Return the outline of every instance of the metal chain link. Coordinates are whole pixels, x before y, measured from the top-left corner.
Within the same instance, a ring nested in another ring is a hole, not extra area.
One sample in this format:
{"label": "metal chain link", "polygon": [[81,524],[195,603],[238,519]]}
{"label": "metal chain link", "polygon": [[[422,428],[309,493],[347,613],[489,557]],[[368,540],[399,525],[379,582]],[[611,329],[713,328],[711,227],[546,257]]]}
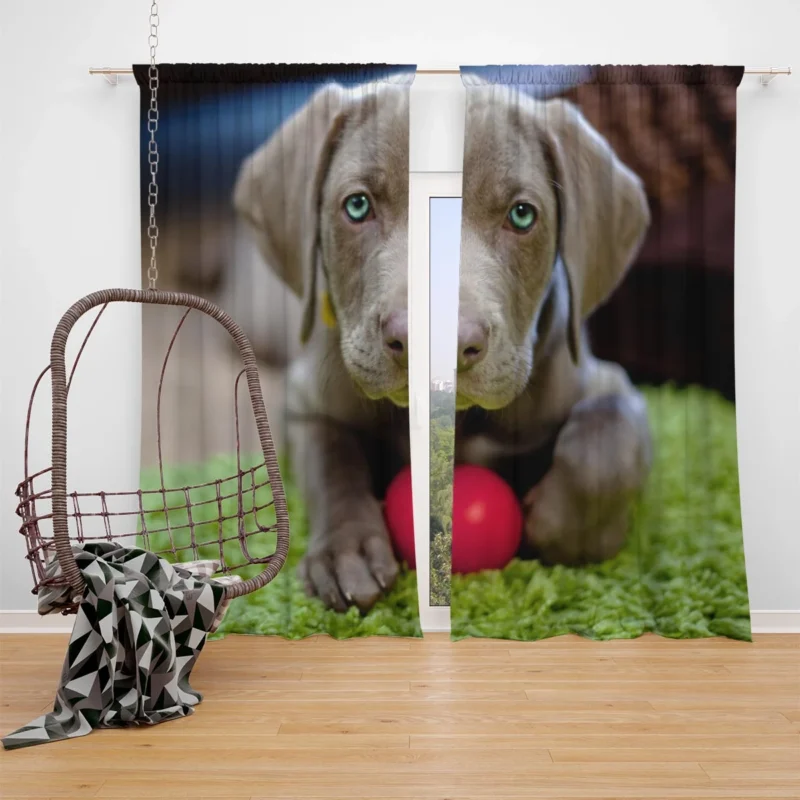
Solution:
{"label": "metal chain link", "polygon": [[159,75],[156,63],[156,51],[158,43],[158,31],[159,19],[157,2],[152,2],[150,12],[150,30],[148,39],[150,52],[150,64],[148,73],[150,93],[150,104],[147,117],[147,128],[149,133],[148,154],[148,159],[150,174],[150,182],[148,190],[149,221],[148,230],[151,251],[150,264],[147,273],[150,290],[155,290],[158,276],[157,259],[158,228],[156,222],[156,208],[158,197],[157,172],[158,172],[159,156],[155,135],[158,128],[159,114],[158,110],[157,93],[159,85]]}

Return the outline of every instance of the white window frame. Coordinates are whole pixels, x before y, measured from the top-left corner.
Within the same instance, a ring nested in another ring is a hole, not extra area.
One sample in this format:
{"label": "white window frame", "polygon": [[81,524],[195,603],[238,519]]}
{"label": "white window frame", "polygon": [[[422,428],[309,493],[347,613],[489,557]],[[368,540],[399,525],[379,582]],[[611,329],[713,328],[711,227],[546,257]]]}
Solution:
{"label": "white window frame", "polygon": [[408,305],[409,311],[409,366],[410,434],[416,561],[420,621],[423,632],[450,632],[450,607],[430,606],[430,381],[430,213],[431,199],[443,197],[462,197],[462,172],[410,172]]}

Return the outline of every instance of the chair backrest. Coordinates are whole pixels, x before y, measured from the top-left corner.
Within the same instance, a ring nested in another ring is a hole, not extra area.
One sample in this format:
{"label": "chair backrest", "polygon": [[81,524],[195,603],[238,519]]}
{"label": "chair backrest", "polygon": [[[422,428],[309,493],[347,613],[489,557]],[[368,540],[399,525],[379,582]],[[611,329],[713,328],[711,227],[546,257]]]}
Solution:
{"label": "chair backrest", "polygon": [[[238,488],[237,510],[239,521],[237,537],[249,564],[264,564],[264,568],[254,576],[225,588],[230,597],[243,595],[263,587],[275,577],[285,562],[289,545],[289,519],[284,489],[262,394],[256,358],[252,346],[240,327],[226,312],[207,300],[190,294],[152,290],[108,289],[88,295],[77,302],[63,315],[52,337],[50,367],[52,383],[52,441],[51,488],[49,493],[38,493],[32,488],[33,480],[48,470],[30,476],[27,460],[27,429],[25,478],[18,491],[23,500],[20,504],[20,514],[27,523],[22,526],[26,537],[39,539],[35,546],[41,550],[42,538],[33,500],[48,495],[52,505],[53,541],[63,577],[74,591],[74,597],[83,596],[84,582],[75,560],[69,533],[67,482],[67,395],[77,362],[98,320],[90,326],[68,380],[65,358],[67,340],[76,322],[93,308],[119,302],[175,306],[198,311],[214,319],[224,327],[236,344],[243,363],[242,375],[246,377],[261,450],[266,477],[257,483],[255,468],[242,469],[239,451],[237,405],[237,475],[226,480],[235,481]],[[250,535],[241,519],[262,509],[267,505],[274,507],[275,523],[267,527],[257,523],[254,533],[273,529],[276,535],[274,552],[267,556],[257,557],[249,555],[245,539]],[[193,487],[182,487],[192,540],[191,548],[197,551],[190,493],[192,488],[201,489],[212,484]],[[221,555],[223,543],[221,482],[216,481],[216,501],[219,505],[219,546]],[[268,484],[272,499],[259,507],[254,492]],[[143,491],[110,493],[116,495],[137,495],[142,523],[145,517],[142,501]],[[164,511],[168,511],[167,494],[177,488],[167,489],[163,484],[163,464],[160,465]],[[246,509],[241,497],[245,491],[253,493],[253,506]],[[185,318],[185,314],[176,330],[165,359],[165,365],[176,336]],[[71,516],[81,518],[77,507],[77,493],[72,493],[77,511]],[[106,492],[83,496],[99,496],[105,505]],[[120,538],[109,531],[106,539]],[[35,383],[34,392],[46,370]],[[245,475],[251,483],[244,487]],[[177,552],[173,542],[172,553]]]}

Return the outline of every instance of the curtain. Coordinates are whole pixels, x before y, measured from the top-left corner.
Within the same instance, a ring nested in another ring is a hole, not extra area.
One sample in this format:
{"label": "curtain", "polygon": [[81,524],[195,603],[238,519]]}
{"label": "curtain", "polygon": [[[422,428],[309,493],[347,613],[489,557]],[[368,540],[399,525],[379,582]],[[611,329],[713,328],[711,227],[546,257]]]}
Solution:
{"label": "curtain", "polygon": [[650,631],[676,638],[720,635],[749,640],[750,628],[739,500],[735,417],[733,272],[736,91],[744,70],[740,67],[510,66],[462,68],[467,97],[459,280],[455,407],[448,417],[455,462],[452,517],[432,530],[432,560],[440,562],[447,535],[452,537],[451,621],[453,637],[476,636],[530,640],[572,632],[595,638],[629,638]]}
{"label": "curtain", "polygon": [[[259,357],[262,388],[289,502],[291,546],[287,565],[269,586],[232,602],[219,633],[274,634],[294,638],[325,632],[341,638],[371,634],[420,635],[415,573],[406,567],[414,554],[401,561],[389,538],[383,501],[388,483],[408,468],[407,287],[408,108],[414,67],[398,65],[331,65],[163,64],[159,66],[158,288],[196,293],[220,305],[243,327]],[[143,307],[142,486],[159,487],[159,457],[171,486],[197,485],[236,474],[237,438],[242,460],[259,451],[255,426],[240,407],[237,433],[234,387],[240,362],[216,322],[190,314],[171,345],[178,316],[163,307]],[[133,68],[141,91],[141,162],[143,277],[149,265],[148,212],[148,66]],[[156,402],[164,354],[171,348],[160,408]]]}

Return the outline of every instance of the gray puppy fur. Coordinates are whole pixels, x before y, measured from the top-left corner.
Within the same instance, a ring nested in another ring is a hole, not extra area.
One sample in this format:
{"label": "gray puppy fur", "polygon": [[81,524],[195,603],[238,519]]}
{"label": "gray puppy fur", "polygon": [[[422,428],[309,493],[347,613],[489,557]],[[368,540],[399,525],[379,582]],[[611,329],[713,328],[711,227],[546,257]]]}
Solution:
{"label": "gray puppy fur", "polygon": [[[456,461],[486,464],[510,478],[525,507],[525,545],[546,562],[579,563],[609,558],[624,544],[630,500],[645,482],[652,459],[645,403],[620,366],[595,359],[585,337],[585,319],[612,294],[637,254],[650,220],[643,186],[572,104],[559,99],[537,100],[510,87],[472,87],[467,100],[460,286]],[[409,459],[407,341],[408,89],[388,84],[351,89],[326,85],[242,166],[233,201],[254,235],[262,257],[280,281],[303,307],[286,315],[299,321],[298,346],[291,350],[289,377],[290,446],[294,470],[308,504],[311,540],[300,570],[307,589],[337,611],[355,605],[366,612],[399,574],[381,510],[380,496],[392,474]],[[323,291],[336,317],[333,328],[319,322]],[[365,216],[354,222],[347,210],[353,196],[359,213],[368,205]],[[531,226],[516,226],[509,221],[522,208]]]}

